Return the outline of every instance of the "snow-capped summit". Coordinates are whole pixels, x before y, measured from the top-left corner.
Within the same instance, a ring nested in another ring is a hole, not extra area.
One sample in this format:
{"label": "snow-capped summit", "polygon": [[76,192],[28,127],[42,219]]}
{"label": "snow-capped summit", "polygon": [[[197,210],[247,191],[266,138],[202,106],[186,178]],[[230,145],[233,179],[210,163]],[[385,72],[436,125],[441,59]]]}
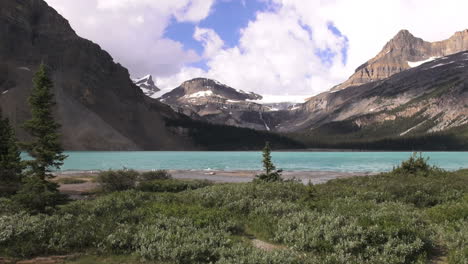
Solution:
{"label": "snow-capped summit", "polygon": [[133,81],[136,85],[140,87],[140,88],[144,93],[146,95],[150,97],[154,97],[152,96],[161,90],[155,85],[155,84],[151,75],[147,75],[143,77],[138,79],[134,79]]}
{"label": "snow-capped summit", "polygon": [[269,130],[269,125],[263,118],[263,113],[271,111],[271,107],[266,107],[253,101],[263,99],[261,95],[236,89],[212,79],[200,78],[196,78],[185,82],[170,92],[163,95],[160,99],[160,101],[191,117],[207,121],[212,123],[251,128],[261,130]]}
{"label": "snow-capped summit", "polygon": [[[203,78],[196,78],[191,80],[190,80],[183,83],[178,87],[170,92],[165,94],[161,97],[161,101],[170,104],[205,104],[206,100],[217,101],[236,101],[243,102],[247,100],[258,100],[262,99],[262,96],[254,93],[249,93],[239,90],[237,90],[219,82],[214,80]],[[201,102],[196,102],[195,99],[197,99]]]}

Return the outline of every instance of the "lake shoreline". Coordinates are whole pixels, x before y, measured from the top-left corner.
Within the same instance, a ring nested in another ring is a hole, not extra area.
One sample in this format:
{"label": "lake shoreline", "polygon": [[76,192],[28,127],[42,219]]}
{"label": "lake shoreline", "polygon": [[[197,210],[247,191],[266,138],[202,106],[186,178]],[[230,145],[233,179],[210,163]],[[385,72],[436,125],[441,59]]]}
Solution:
{"label": "lake shoreline", "polygon": [[[189,180],[208,180],[219,183],[238,183],[249,182],[253,180],[257,174],[259,174],[263,171],[249,170],[233,170],[229,171],[221,170],[168,170],[174,179]],[[283,178],[287,180],[296,179],[301,181],[306,184],[310,182],[314,184],[324,183],[330,180],[335,179],[346,178],[360,176],[367,176],[376,175],[379,173],[373,172],[361,172],[317,171],[284,171],[282,174]],[[53,174],[58,178],[79,178],[96,177],[100,171],[94,170],[90,171],[73,171],[57,172]],[[136,170],[140,172],[145,172],[149,170]]]}

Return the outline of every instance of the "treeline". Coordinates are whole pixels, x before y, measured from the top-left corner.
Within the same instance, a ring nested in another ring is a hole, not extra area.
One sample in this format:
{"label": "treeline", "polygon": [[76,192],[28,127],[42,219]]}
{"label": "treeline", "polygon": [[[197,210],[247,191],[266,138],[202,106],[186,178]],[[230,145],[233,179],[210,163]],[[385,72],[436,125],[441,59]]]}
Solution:
{"label": "treeline", "polygon": [[274,149],[296,149],[305,148],[305,145],[289,137],[273,133],[245,128],[214,124],[194,120],[184,117],[180,119],[166,119],[166,125],[175,129],[181,128],[187,131],[187,136],[200,148],[206,150],[261,150],[264,146],[265,142],[269,141]]}
{"label": "treeline", "polygon": [[[360,129],[346,122],[338,122],[324,126],[307,133],[299,133],[288,135],[292,138],[301,142],[310,148],[346,149],[367,150],[411,151],[423,150],[428,151],[463,151],[468,150],[468,125],[462,126],[441,132],[431,133],[426,133],[428,128],[421,126],[406,135],[400,136],[401,131],[411,128],[420,121],[419,119],[411,121],[407,119],[394,122],[385,122],[379,126],[371,126],[364,129]],[[426,122],[431,124],[431,119]]]}

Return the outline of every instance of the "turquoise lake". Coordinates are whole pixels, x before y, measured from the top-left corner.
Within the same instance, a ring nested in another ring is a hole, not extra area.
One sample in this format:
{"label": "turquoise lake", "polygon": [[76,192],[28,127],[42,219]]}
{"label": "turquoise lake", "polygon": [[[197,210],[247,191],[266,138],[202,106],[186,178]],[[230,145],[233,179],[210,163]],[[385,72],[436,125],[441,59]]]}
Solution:
{"label": "turquoise lake", "polygon": [[[181,170],[261,170],[261,152],[65,152],[69,156],[60,170],[64,171],[87,170],[101,170],[129,168],[139,170],[168,169]],[[277,167],[291,171],[326,171],[349,172],[380,172],[390,170],[404,160],[410,157],[411,152],[272,152],[273,160]],[[429,163],[448,170],[456,170],[462,168],[468,168],[468,152],[424,152],[423,156],[430,158]]]}

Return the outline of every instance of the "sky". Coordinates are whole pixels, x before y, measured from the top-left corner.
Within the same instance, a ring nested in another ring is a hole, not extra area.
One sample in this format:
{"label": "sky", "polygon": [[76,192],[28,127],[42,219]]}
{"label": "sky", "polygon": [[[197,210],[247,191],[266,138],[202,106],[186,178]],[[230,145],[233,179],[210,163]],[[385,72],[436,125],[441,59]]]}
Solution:
{"label": "sky", "polygon": [[165,90],[173,89],[185,81],[197,77],[212,78],[237,89],[259,93],[272,101],[299,101],[328,90],[347,79],[357,67],[376,55],[388,41],[402,29],[407,29],[416,36],[431,41],[447,39],[456,32],[468,28],[466,16],[468,1],[462,0],[254,0],[45,0],[64,16],[79,35],[95,42],[111,54],[115,61],[128,68],[133,79],[149,74],[153,75],[157,86]]}

